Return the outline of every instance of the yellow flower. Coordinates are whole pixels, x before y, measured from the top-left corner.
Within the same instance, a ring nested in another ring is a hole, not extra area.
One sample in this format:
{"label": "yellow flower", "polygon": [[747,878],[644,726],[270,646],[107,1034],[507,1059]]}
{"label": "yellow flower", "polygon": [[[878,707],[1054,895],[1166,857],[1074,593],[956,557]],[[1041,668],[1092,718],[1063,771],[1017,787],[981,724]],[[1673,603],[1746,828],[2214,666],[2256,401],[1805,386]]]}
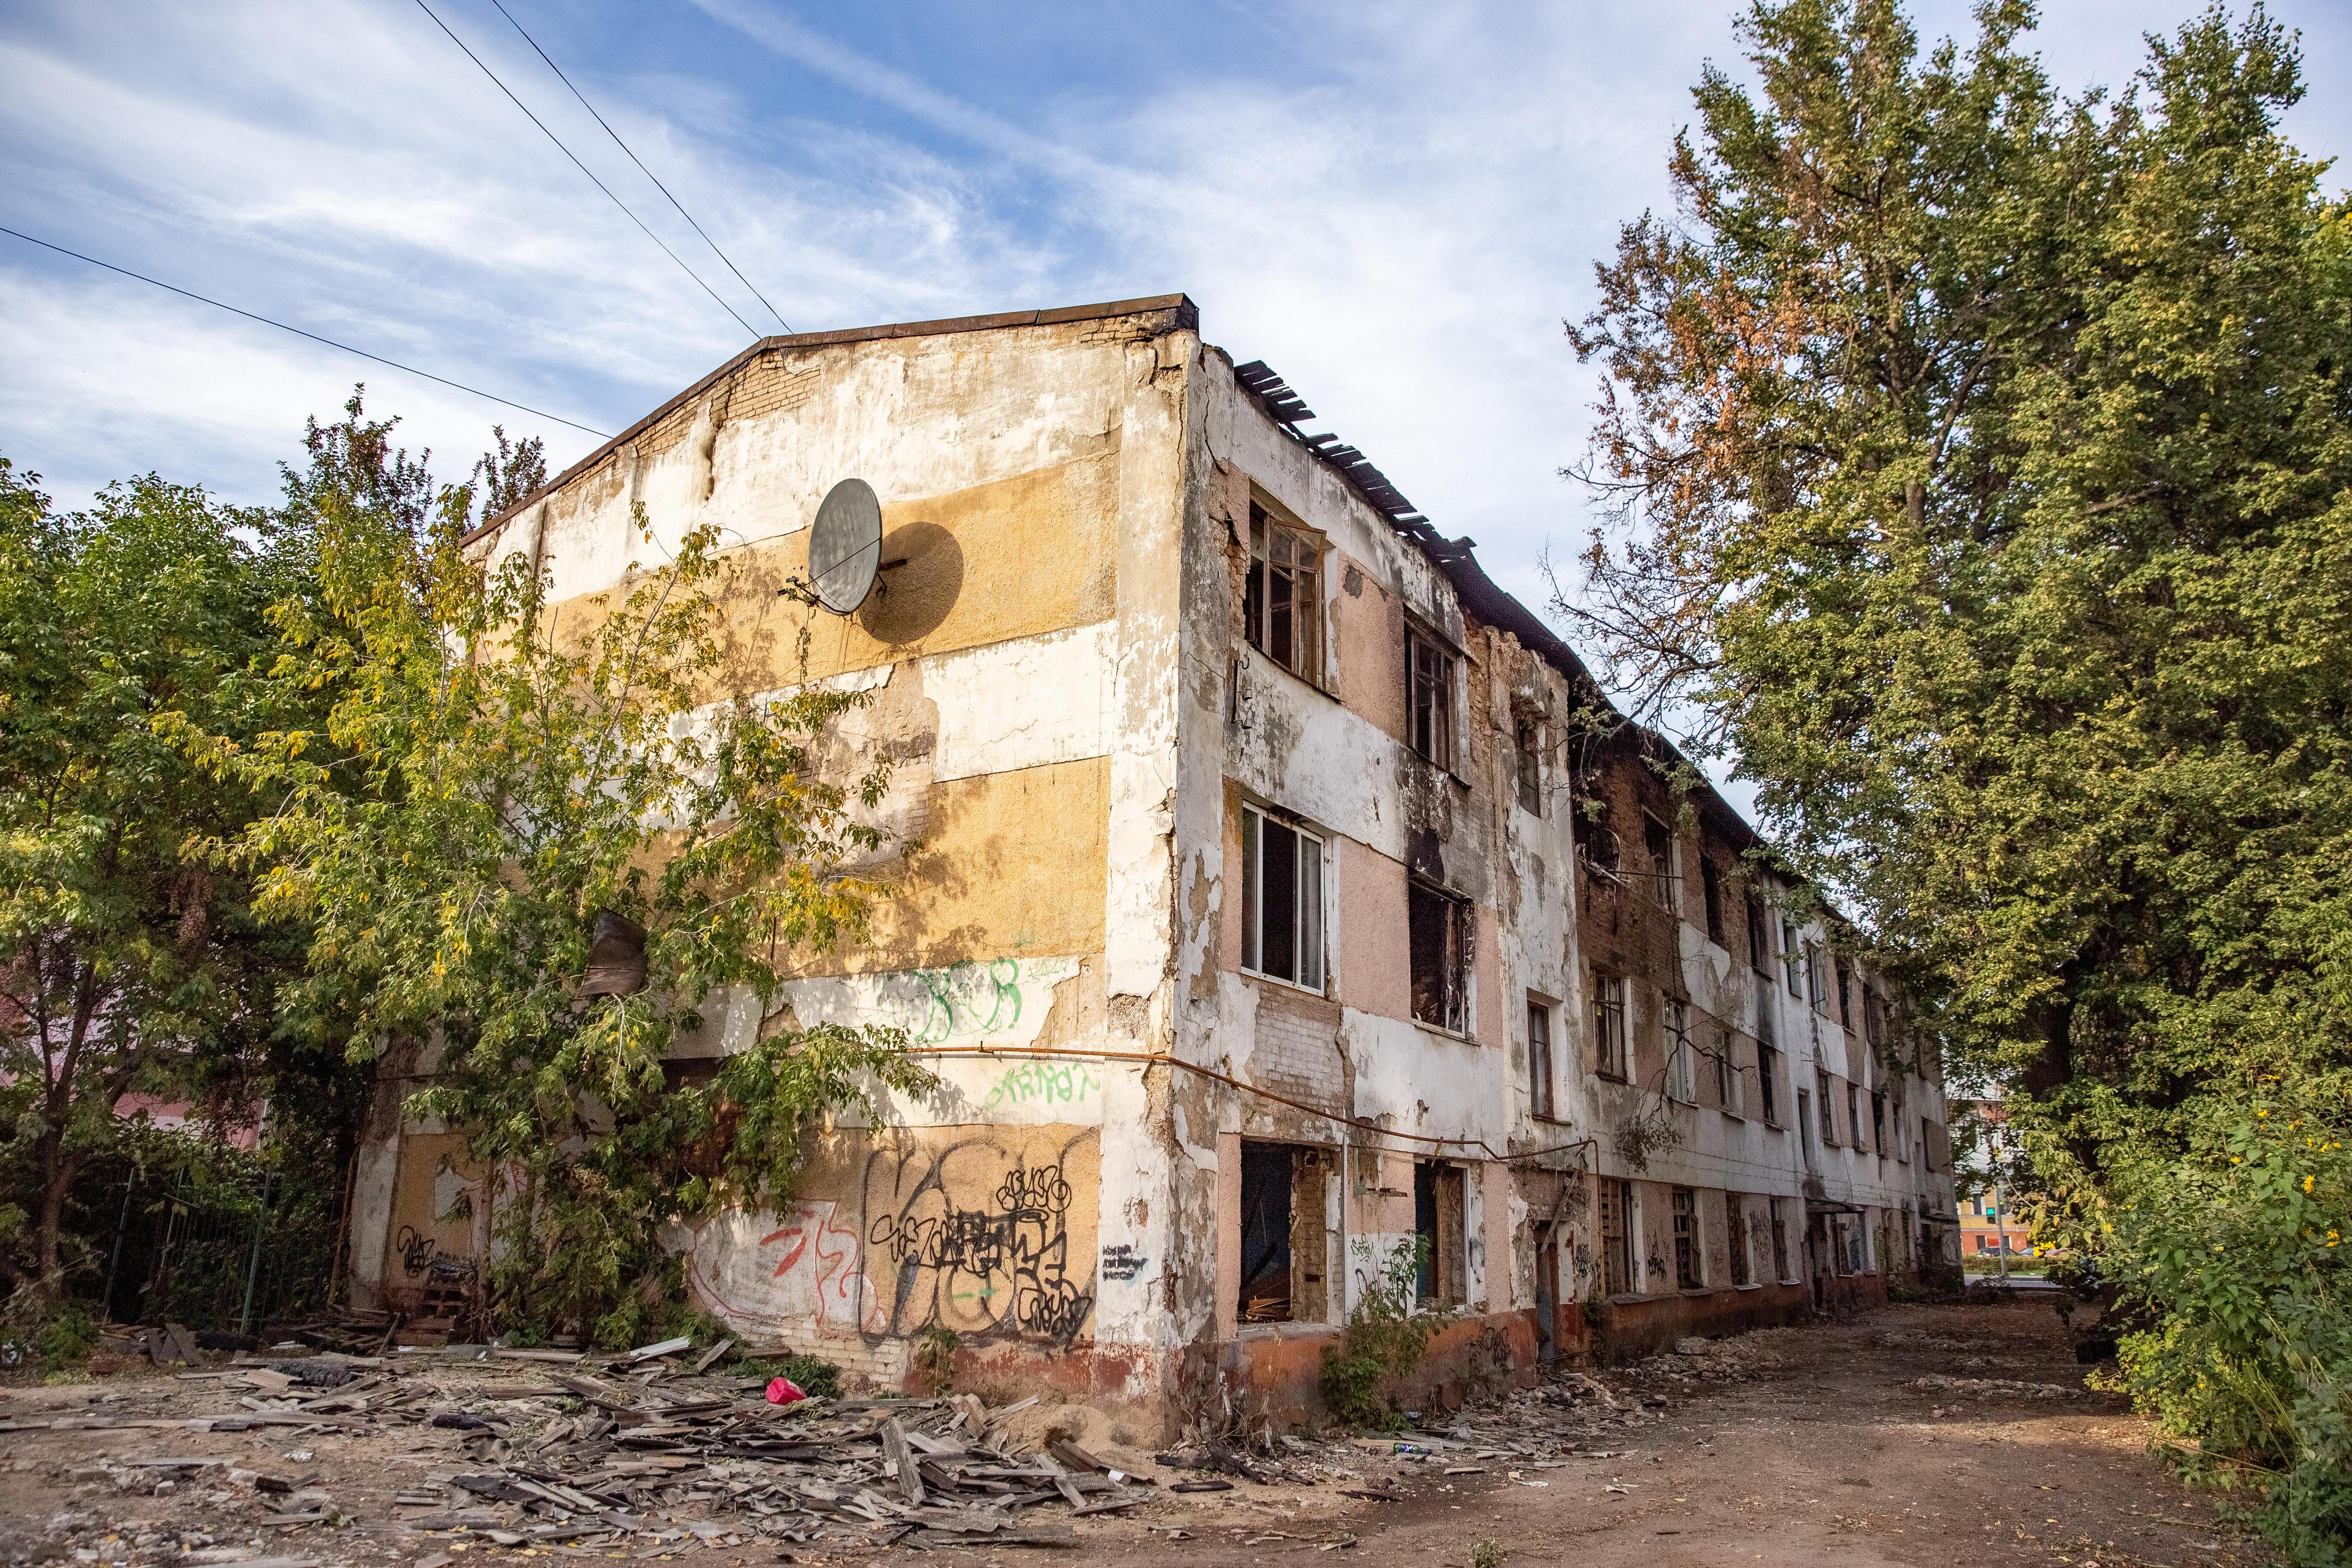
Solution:
{"label": "yellow flower", "polygon": [[2305,1194],[2310,1194],[2314,1188],[2314,1179],[2313,1175],[2305,1174],[2303,1184]]}

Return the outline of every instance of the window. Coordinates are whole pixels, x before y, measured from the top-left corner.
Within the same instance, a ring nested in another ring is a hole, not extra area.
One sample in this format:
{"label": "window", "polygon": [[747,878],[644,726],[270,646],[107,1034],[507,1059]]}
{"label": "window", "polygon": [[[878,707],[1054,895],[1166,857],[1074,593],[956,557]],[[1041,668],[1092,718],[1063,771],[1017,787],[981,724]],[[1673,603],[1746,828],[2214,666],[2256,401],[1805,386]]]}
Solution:
{"label": "window", "polygon": [[1718,1107],[1737,1115],[1742,1109],[1740,1076],[1736,1059],[1736,1043],[1728,1028],[1718,1026],[1716,1034],[1713,1065]]}
{"label": "window", "polygon": [[1746,900],[1747,924],[1751,967],[1759,973],[1769,977],[1772,974],[1771,948],[1769,933],[1769,922],[1761,899],[1750,893]]}
{"label": "window", "polygon": [[1612,1296],[1628,1293],[1635,1289],[1633,1269],[1632,1220],[1629,1183],[1618,1178],[1599,1178],[1597,1184],[1601,1212],[1600,1229],[1604,1292]]}
{"label": "window", "polygon": [[1780,923],[1782,942],[1780,950],[1781,965],[1788,994],[1791,997],[1802,1001],[1805,995],[1801,966],[1803,956],[1799,930],[1794,922],[1784,918]]}
{"label": "window", "polygon": [[1236,1321],[1244,1324],[1284,1321],[1323,1322],[1328,1319],[1327,1189],[1335,1170],[1333,1152],[1317,1148],[1246,1141],[1242,1144],[1242,1279],[1235,1313]]}
{"label": "window", "polygon": [[1251,559],[1244,594],[1244,623],[1249,642],[1274,661],[1313,682],[1321,679],[1320,635],[1319,542],[1312,533],[1275,521],[1264,508],[1255,502],[1250,505]]}
{"label": "window", "polygon": [[1699,1289],[1703,1285],[1695,1190],[1678,1186],[1672,1189],[1673,1243],[1676,1284],[1678,1289]]}
{"label": "window", "polygon": [[1324,989],[1322,843],[1318,837],[1274,819],[1254,807],[1243,808],[1243,968],[1318,993]]}
{"label": "window", "polygon": [[1597,974],[1594,979],[1594,1022],[1596,1039],[1596,1070],[1601,1077],[1624,1081],[1628,1077],[1625,981],[1622,976]]}
{"label": "window", "polygon": [[1843,955],[1834,958],[1835,981],[1839,1021],[1851,1029],[1853,1023],[1850,984],[1851,967]]}
{"label": "window", "polygon": [[1688,1004],[1678,998],[1664,998],[1664,1027],[1666,1061],[1665,1092],[1670,1099],[1685,1103],[1696,1103],[1695,1050],[1690,1037]]}
{"label": "window", "polygon": [[1860,1087],[1850,1082],[1846,1087],[1846,1127],[1849,1142],[1858,1152],[1865,1148],[1863,1138],[1864,1126],[1860,1110]]}
{"label": "window", "polygon": [[1797,1116],[1804,1166],[1809,1173],[1817,1172],[1818,1163],[1815,1141],[1815,1129],[1812,1121],[1812,1097],[1811,1092],[1801,1089],[1797,1092]]}
{"label": "window", "polygon": [[1444,1306],[1462,1304],[1466,1299],[1466,1255],[1465,1249],[1465,1173],[1462,1167],[1419,1161],[1414,1167],[1415,1226],[1421,1260],[1417,1291],[1422,1302]]}
{"label": "window", "polygon": [[1702,858],[1701,875],[1706,931],[1710,939],[1721,946],[1727,946],[1723,921],[1723,890],[1719,869],[1713,860]]}
{"label": "window", "polygon": [[1887,1098],[1884,1091],[1874,1090],[1871,1096],[1873,1149],[1882,1159],[1888,1152],[1886,1145],[1887,1111]]}
{"label": "window", "polygon": [[1777,1127],[1781,1124],[1777,1098],[1778,1093],[1780,1053],[1774,1045],[1775,1035],[1770,997],[1768,994],[1759,999],[1758,1020],[1759,1026],[1758,1075],[1760,1105],[1765,1122]]}
{"label": "window", "polygon": [[1414,751],[1439,767],[1450,770],[1454,763],[1454,655],[1434,640],[1418,631],[1407,631],[1409,713],[1408,718],[1409,741]]}
{"label": "window", "polygon": [[1745,1287],[1754,1283],[1749,1251],[1749,1226],[1746,1200],[1742,1194],[1729,1193],[1727,1196],[1727,1242],[1731,1283],[1736,1287]]}
{"label": "window", "polygon": [[1835,1147],[1839,1142],[1831,1076],[1826,1069],[1816,1068],[1816,1100],[1820,1113],[1820,1138],[1823,1147]]}
{"label": "window", "polygon": [[1768,1199],[1770,1238],[1775,1279],[1785,1281],[1791,1279],[1788,1233],[1783,1211],[1785,1200],[1777,1197]]}
{"label": "window", "polygon": [[1818,942],[1807,942],[1803,945],[1809,1002],[1815,1012],[1825,1017],[1829,1016],[1830,1001],[1827,972],[1822,950]]}
{"label": "window", "polygon": [[1874,1051],[1881,1047],[1884,1034],[1884,1001],[1882,995],[1874,989],[1865,986],[1864,994],[1864,1013],[1865,1039]]}
{"label": "window", "polygon": [[1665,909],[1679,909],[1674,835],[1667,825],[1653,816],[1643,813],[1644,845],[1649,859],[1650,895]]}
{"label": "window", "polygon": [[1549,1005],[1532,995],[1528,1000],[1528,1047],[1531,1114],[1548,1121],[1554,1118],[1553,1071]]}
{"label": "window", "polygon": [[1515,736],[1517,803],[1522,810],[1538,816],[1542,816],[1541,763],[1540,730],[1533,722],[1522,721],[1517,725]]}
{"label": "window", "polygon": [[1409,885],[1408,907],[1412,1002],[1415,1020],[1460,1034],[1468,1034],[1472,931],[1470,905],[1417,881]]}

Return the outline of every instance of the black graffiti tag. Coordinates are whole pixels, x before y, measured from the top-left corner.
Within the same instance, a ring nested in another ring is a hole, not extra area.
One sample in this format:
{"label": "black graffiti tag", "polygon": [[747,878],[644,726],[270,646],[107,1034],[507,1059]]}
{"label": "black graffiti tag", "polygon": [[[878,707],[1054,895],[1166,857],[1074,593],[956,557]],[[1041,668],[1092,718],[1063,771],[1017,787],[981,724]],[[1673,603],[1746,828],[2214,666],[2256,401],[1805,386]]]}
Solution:
{"label": "black graffiti tag", "polygon": [[872,1222],[867,1239],[898,1264],[898,1314],[908,1311],[923,1272],[931,1273],[932,1300],[921,1321],[940,1321],[940,1302],[980,1302],[963,1310],[996,1317],[995,1327],[1067,1344],[1084,1326],[1094,1304],[1091,1290],[1069,1278],[1067,1213],[1073,1191],[1058,1164],[1028,1168],[1015,1164],[994,1189],[987,1209],[948,1208],[944,1213],[884,1215]]}

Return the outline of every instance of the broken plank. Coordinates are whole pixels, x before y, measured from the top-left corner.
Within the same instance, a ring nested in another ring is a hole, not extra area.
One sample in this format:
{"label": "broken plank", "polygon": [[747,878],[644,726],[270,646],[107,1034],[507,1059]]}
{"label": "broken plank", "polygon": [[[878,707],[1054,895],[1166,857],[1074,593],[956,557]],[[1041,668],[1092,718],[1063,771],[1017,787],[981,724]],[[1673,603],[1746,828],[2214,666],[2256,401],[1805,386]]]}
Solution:
{"label": "broken plank", "polygon": [[730,1338],[721,1340],[696,1361],[692,1371],[698,1375],[706,1373],[732,1349],[735,1342]]}
{"label": "broken plank", "polygon": [[918,1464],[900,1423],[895,1415],[884,1421],[879,1431],[887,1461],[897,1475],[902,1489],[910,1504],[919,1506],[925,1502],[925,1492]]}
{"label": "broken plank", "polygon": [[673,1354],[691,1347],[691,1337],[681,1336],[636,1348],[628,1352],[626,1360],[634,1363]]}

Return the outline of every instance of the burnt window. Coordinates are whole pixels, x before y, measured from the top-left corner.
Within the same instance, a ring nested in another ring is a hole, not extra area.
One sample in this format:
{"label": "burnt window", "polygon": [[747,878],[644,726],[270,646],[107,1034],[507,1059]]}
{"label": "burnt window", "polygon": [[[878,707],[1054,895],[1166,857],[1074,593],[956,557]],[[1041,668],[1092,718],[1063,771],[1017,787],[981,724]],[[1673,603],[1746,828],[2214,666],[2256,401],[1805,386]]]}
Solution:
{"label": "burnt window", "polygon": [[1766,908],[1760,898],[1751,893],[1746,899],[1747,925],[1751,968],[1769,978],[1772,973],[1771,944],[1769,934],[1769,927]]}
{"label": "burnt window", "polygon": [[1726,1195],[1727,1247],[1731,1283],[1738,1288],[1754,1284],[1750,1254],[1749,1220],[1745,1198],[1739,1194],[1730,1194]]}
{"label": "burnt window", "polygon": [[1454,656],[1434,639],[1416,630],[1407,630],[1408,691],[1408,739],[1413,750],[1437,766],[1450,770],[1454,763]]}
{"label": "burnt window", "polygon": [[1412,1016],[1417,1021],[1458,1033],[1469,1033],[1469,985],[1473,934],[1471,908],[1466,902],[1417,881],[1408,884],[1408,915]]}
{"label": "burnt window", "polygon": [[1692,1188],[1677,1186],[1671,1190],[1674,1258],[1677,1289],[1697,1289],[1703,1288],[1696,1192]]}
{"label": "burnt window", "polygon": [[1593,983],[1593,1009],[1597,1073],[1603,1078],[1622,1081],[1629,1078],[1626,1004],[1626,982],[1622,976],[1596,973]]}
{"label": "burnt window", "polygon": [[1542,815],[1541,761],[1540,730],[1534,722],[1521,721],[1517,725],[1514,736],[1517,803],[1523,810],[1538,816]]}
{"label": "burnt window", "polygon": [[1553,1070],[1550,1005],[1531,994],[1527,1006],[1528,1073],[1531,1111],[1534,1116],[1548,1120],[1554,1119]]}
{"label": "burnt window", "polygon": [[1332,1157],[1328,1151],[1280,1143],[1244,1142],[1242,1146],[1242,1280],[1234,1318],[1243,1324],[1286,1321],[1320,1322],[1328,1321],[1326,1195]]}
{"label": "burnt window", "polygon": [[1701,863],[1701,877],[1706,931],[1710,939],[1721,946],[1727,946],[1723,918],[1723,890],[1720,873],[1715,861],[1703,858]]}
{"label": "burnt window", "polygon": [[1320,543],[1313,533],[1275,521],[1260,504],[1250,505],[1251,557],[1244,594],[1244,620],[1248,641],[1271,659],[1310,680],[1320,680]]}
{"label": "burnt window", "polygon": [[1442,1306],[1460,1305],[1466,1300],[1465,1184],[1464,1170],[1458,1166],[1425,1161],[1416,1163],[1414,1173],[1415,1228],[1420,1266],[1416,1291],[1422,1302]]}
{"label": "burnt window", "polygon": [[1643,835],[1651,895],[1655,901],[1669,910],[1679,910],[1678,879],[1675,874],[1675,850],[1674,836],[1668,825],[1654,816],[1643,813]]}
{"label": "burnt window", "polygon": [[1271,818],[1255,808],[1244,807],[1242,821],[1243,968],[1317,992],[1324,990],[1322,842],[1313,835]]}
{"label": "burnt window", "polygon": [[1604,1293],[1614,1296],[1633,1290],[1633,1221],[1629,1183],[1620,1179],[1603,1177],[1597,1182],[1600,1214],[1601,1247]]}

